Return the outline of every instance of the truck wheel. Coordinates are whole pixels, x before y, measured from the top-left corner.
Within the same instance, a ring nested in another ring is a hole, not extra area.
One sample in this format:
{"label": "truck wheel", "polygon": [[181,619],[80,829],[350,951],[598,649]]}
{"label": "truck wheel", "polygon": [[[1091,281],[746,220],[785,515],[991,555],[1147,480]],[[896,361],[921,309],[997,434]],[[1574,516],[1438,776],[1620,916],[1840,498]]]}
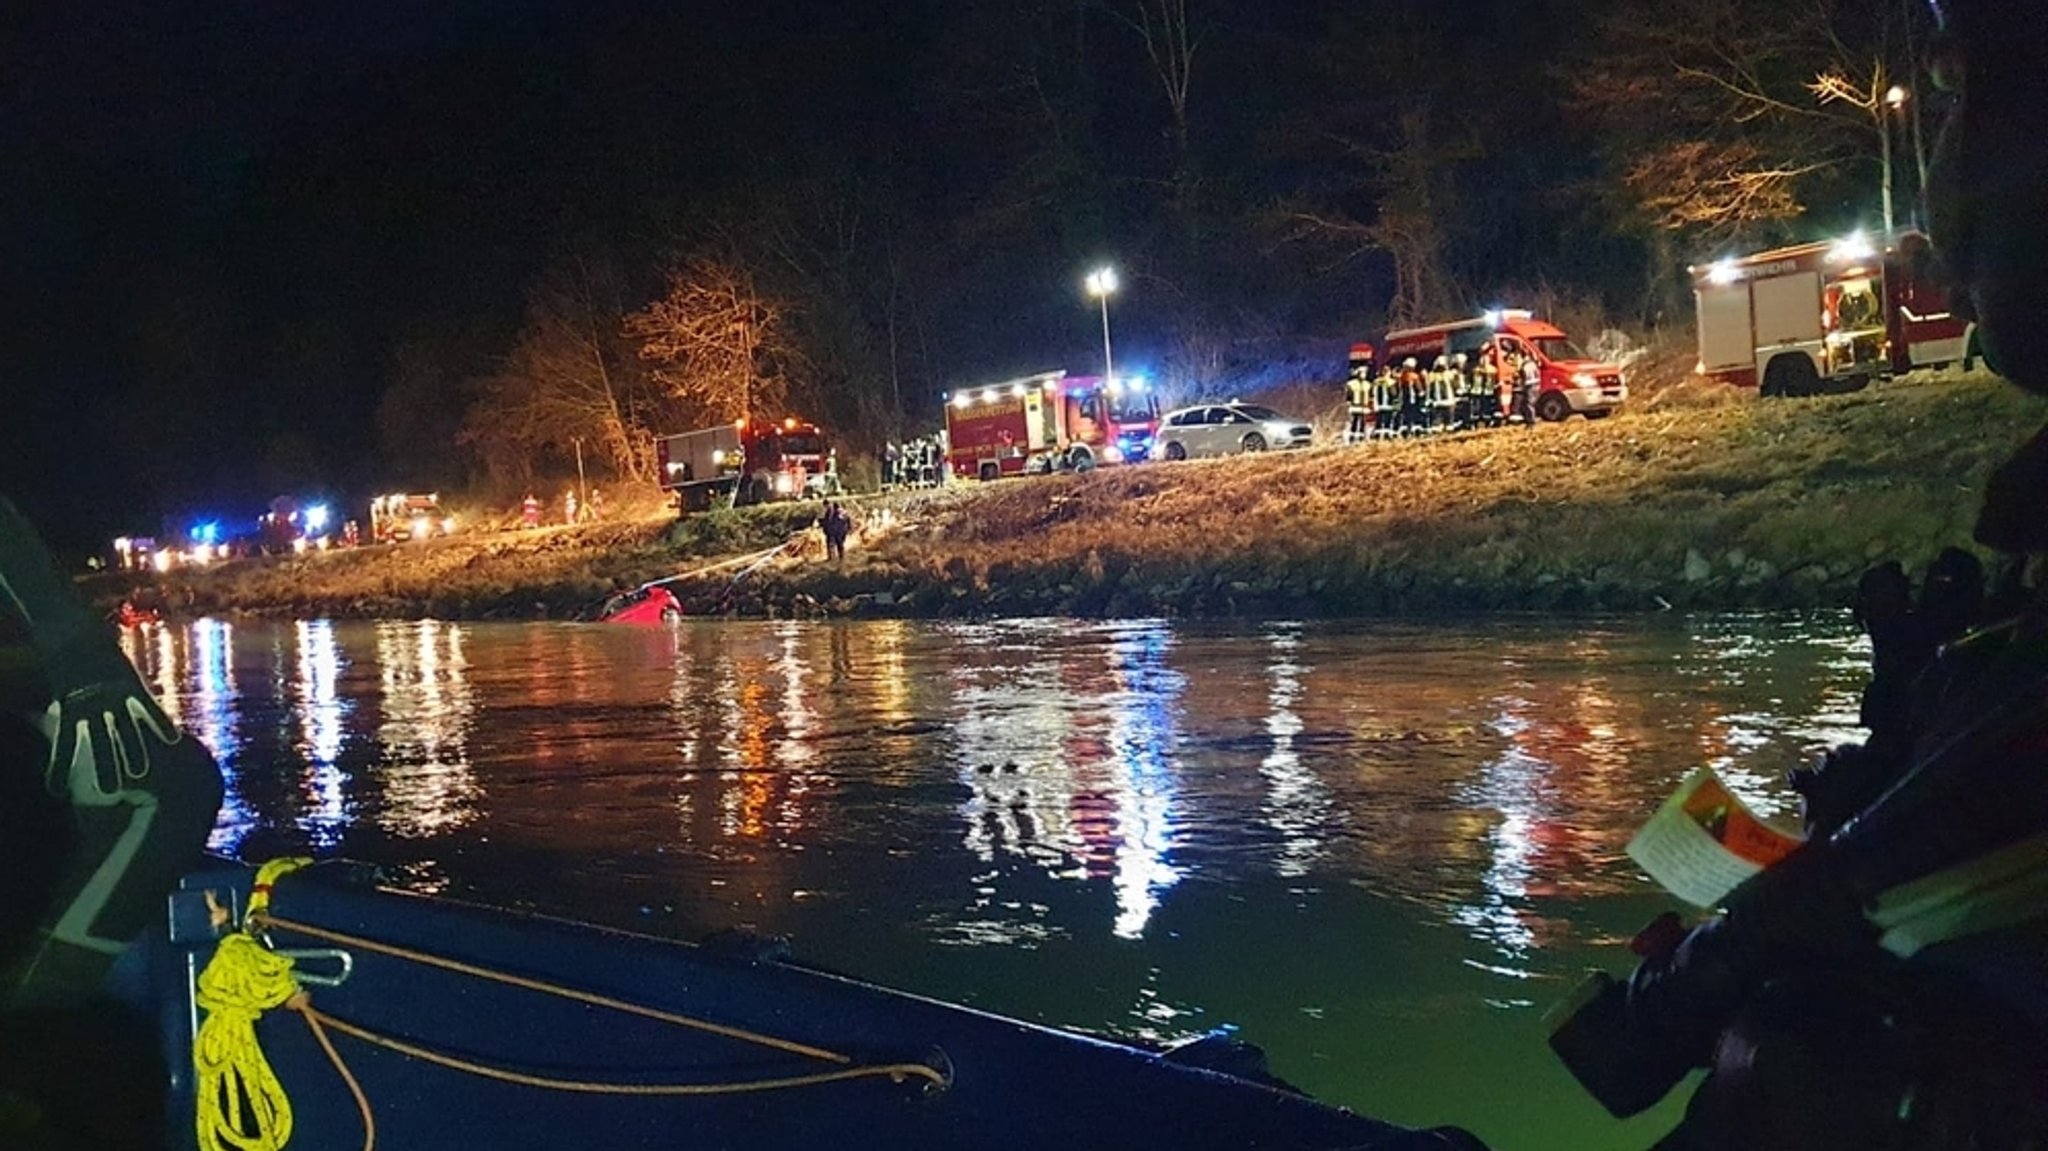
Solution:
{"label": "truck wheel", "polygon": [[993,462],[985,462],[979,465],[978,477],[981,482],[992,482],[999,478],[1000,474],[999,465]]}
{"label": "truck wheel", "polygon": [[1246,435],[1241,442],[1242,450],[1246,452],[1264,452],[1268,445],[1266,440],[1262,433],[1253,432]]}
{"label": "truck wheel", "polygon": [[1811,360],[1804,354],[1795,353],[1777,356],[1767,364],[1760,390],[1761,396],[1795,398],[1810,396],[1817,393],[1819,386],[1818,374]]}
{"label": "truck wheel", "polygon": [[770,495],[770,484],[764,479],[753,479],[747,484],[744,502],[750,505],[759,505],[768,502]]}
{"label": "truck wheel", "polygon": [[1069,466],[1075,471],[1081,473],[1092,471],[1095,466],[1095,460],[1092,454],[1086,448],[1075,448],[1069,456]]}
{"label": "truck wheel", "polygon": [[1166,444],[1164,450],[1165,458],[1172,461],[1178,461],[1187,459],[1187,453],[1183,444],[1177,441],[1171,441]]}
{"label": "truck wheel", "polygon": [[1547,392],[1538,398],[1535,408],[1538,418],[1546,422],[1562,422],[1572,414],[1570,403],[1560,392]]}

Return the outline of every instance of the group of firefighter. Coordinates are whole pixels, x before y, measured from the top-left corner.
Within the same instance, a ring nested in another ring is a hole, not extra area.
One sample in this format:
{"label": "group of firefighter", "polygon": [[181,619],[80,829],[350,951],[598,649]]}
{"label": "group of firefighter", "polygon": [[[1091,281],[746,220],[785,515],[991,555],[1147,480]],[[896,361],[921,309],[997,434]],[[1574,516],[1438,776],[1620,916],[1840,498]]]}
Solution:
{"label": "group of firefighter", "polygon": [[1370,353],[1354,356],[1346,386],[1349,421],[1344,442],[1410,437],[1479,428],[1499,427],[1511,422],[1529,426],[1537,419],[1533,403],[1540,383],[1540,361],[1515,349],[1496,354],[1489,351],[1470,357],[1463,352],[1440,355],[1425,369],[1414,356],[1376,366]]}
{"label": "group of firefighter", "polygon": [[899,445],[893,442],[885,444],[881,459],[883,488],[937,486],[942,482],[945,463],[943,447],[937,436],[924,436]]}

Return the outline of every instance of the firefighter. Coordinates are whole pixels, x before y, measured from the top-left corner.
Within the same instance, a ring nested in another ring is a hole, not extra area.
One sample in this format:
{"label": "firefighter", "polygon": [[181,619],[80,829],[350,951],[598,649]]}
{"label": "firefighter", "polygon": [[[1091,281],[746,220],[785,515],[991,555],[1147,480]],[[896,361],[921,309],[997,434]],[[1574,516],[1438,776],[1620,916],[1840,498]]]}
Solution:
{"label": "firefighter", "polygon": [[1414,357],[1404,359],[1399,379],[1401,409],[1399,417],[1400,433],[1403,437],[1410,437],[1420,434],[1425,407],[1424,380]]}
{"label": "firefighter", "polygon": [[1494,350],[1490,346],[1480,352],[1474,371],[1474,387],[1477,418],[1481,426],[1491,428],[1500,426],[1501,406],[1499,396],[1499,364]]}
{"label": "firefighter", "polygon": [[1398,415],[1400,408],[1400,389],[1392,364],[1382,365],[1373,384],[1372,395],[1374,423],[1372,433],[1374,438],[1383,439],[1390,438],[1397,434]]}
{"label": "firefighter", "polygon": [[1457,352],[1451,358],[1453,375],[1454,411],[1452,426],[1456,429],[1463,429],[1475,426],[1475,405],[1473,401],[1473,375],[1469,369],[1467,353]]}
{"label": "firefighter", "polygon": [[1346,396],[1348,420],[1345,442],[1351,445],[1362,441],[1368,436],[1368,426],[1371,410],[1371,383],[1373,376],[1373,351],[1369,345],[1362,345],[1352,351],[1350,372],[1346,382]]}
{"label": "firefighter", "polygon": [[529,492],[522,503],[521,517],[523,526],[527,528],[538,528],[541,522],[542,508],[541,503],[535,495]]}
{"label": "firefighter", "polygon": [[1516,417],[1526,427],[1533,426],[1536,421],[1534,399],[1540,384],[1540,363],[1533,354],[1524,353],[1520,356],[1515,389]]}
{"label": "firefighter", "polygon": [[578,522],[579,505],[574,490],[567,490],[563,497],[565,512],[565,524],[573,525]]}
{"label": "firefighter", "polygon": [[882,485],[885,490],[894,487],[899,481],[898,473],[900,465],[901,454],[894,441],[887,441],[882,454]]}
{"label": "firefighter", "polygon": [[1457,391],[1459,375],[1455,372],[1448,356],[1438,356],[1430,382],[1430,397],[1431,411],[1429,423],[1433,431],[1448,432],[1454,430]]}

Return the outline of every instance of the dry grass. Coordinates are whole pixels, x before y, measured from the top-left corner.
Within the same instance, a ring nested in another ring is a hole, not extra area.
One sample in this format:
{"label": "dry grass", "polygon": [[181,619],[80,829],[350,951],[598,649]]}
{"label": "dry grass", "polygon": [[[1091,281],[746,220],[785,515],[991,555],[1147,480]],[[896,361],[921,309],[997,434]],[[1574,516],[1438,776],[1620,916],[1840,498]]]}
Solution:
{"label": "dry grass", "polygon": [[[2041,406],[1989,378],[1907,380],[1847,396],[1783,403],[1713,401],[1642,408],[1610,418],[1421,441],[1134,468],[1005,484],[938,513],[924,528],[875,551],[864,562],[914,572],[956,572],[1001,564],[1011,576],[1087,585],[1091,566],[1108,572],[1127,601],[1170,608],[1194,598],[1197,611],[1215,605],[1211,590],[1245,583],[1230,609],[1262,596],[1344,610],[1386,602],[1492,606],[1826,601],[1872,557],[1889,554],[1917,564],[1948,543],[1965,542],[1983,476],[2044,418]],[[1687,552],[1697,552],[1713,569],[1705,579],[1685,579]]]}
{"label": "dry grass", "polygon": [[[1839,602],[1865,563],[1884,555],[1919,565],[1945,544],[1965,542],[1985,474],[2048,415],[2042,405],[1985,376],[1910,378],[1846,396],[1776,403],[1706,392],[1670,398],[1683,381],[1613,418],[1405,442],[1132,467],[871,498],[866,506],[891,512],[893,527],[857,544],[845,565],[793,562],[750,577],[737,604],[743,611],[848,604],[882,591],[909,612],[1212,613],[1277,611],[1346,614],[1392,607],[1511,608],[1797,605]],[[808,525],[813,506],[783,505],[671,520],[658,510],[625,523],[492,534],[279,562],[243,562],[168,578],[164,590],[172,608],[356,615],[562,615],[587,610],[612,590],[777,544]],[[696,610],[727,604],[733,583],[726,573],[680,589]]]}

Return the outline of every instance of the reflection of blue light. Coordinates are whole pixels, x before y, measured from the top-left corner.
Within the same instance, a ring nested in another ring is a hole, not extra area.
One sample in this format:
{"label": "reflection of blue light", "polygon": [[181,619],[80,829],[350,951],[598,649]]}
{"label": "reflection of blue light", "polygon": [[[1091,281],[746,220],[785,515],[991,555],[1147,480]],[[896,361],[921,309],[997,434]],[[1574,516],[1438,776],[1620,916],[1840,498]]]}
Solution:
{"label": "reflection of blue light", "polygon": [[338,697],[337,678],[343,665],[329,620],[297,624],[298,681],[295,686],[301,737],[299,751],[310,763],[301,789],[308,806],[296,821],[315,849],[336,846],[352,821],[342,789],[343,773],[336,763],[343,743],[343,720],[349,705]]}
{"label": "reflection of blue light", "polygon": [[194,735],[211,750],[222,771],[224,792],[220,812],[207,846],[211,851],[232,856],[258,824],[258,816],[244,798],[240,784],[239,737],[236,726],[240,698],[233,674],[233,636],[231,624],[208,618],[192,623],[188,637],[196,698],[191,718]]}
{"label": "reflection of blue light", "polygon": [[328,523],[330,513],[328,507],[324,505],[315,505],[305,510],[304,524],[307,534],[316,536],[323,532]]}
{"label": "reflection of blue light", "polygon": [[1296,660],[1302,629],[1300,623],[1279,623],[1268,630],[1273,652],[1271,668],[1273,678],[1265,727],[1274,745],[1261,764],[1260,771],[1271,787],[1262,807],[1267,821],[1281,839],[1275,871],[1283,877],[1296,878],[1310,875],[1313,865],[1323,857],[1326,826],[1335,820],[1329,789],[1303,762],[1294,742],[1305,726],[1293,706],[1303,692],[1302,681],[1308,668]]}
{"label": "reflection of blue light", "polygon": [[195,524],[190,528],[188,533],[190,540],[197,543],[214,544],[219,541],[219,524],[216,520]]}
{"label": "reflection of blue light", "polygon": [[1123,630],[1111,645],[1112,668],[1124,688],[1112,699],[1111,746],[1120,778],[1115,797],[1122,841],[1117,854],[1115,880],[1118,914],[1113,930],[1119,938],[1140,939],[1162,893],[1181,877],[1171,860],[1175,838],[1174,805],[1178,785],[1167,757],[1175,736],[1172,716],[1185,680],[1164,662],[1171,638],[1165,624],[1154,620]]}

